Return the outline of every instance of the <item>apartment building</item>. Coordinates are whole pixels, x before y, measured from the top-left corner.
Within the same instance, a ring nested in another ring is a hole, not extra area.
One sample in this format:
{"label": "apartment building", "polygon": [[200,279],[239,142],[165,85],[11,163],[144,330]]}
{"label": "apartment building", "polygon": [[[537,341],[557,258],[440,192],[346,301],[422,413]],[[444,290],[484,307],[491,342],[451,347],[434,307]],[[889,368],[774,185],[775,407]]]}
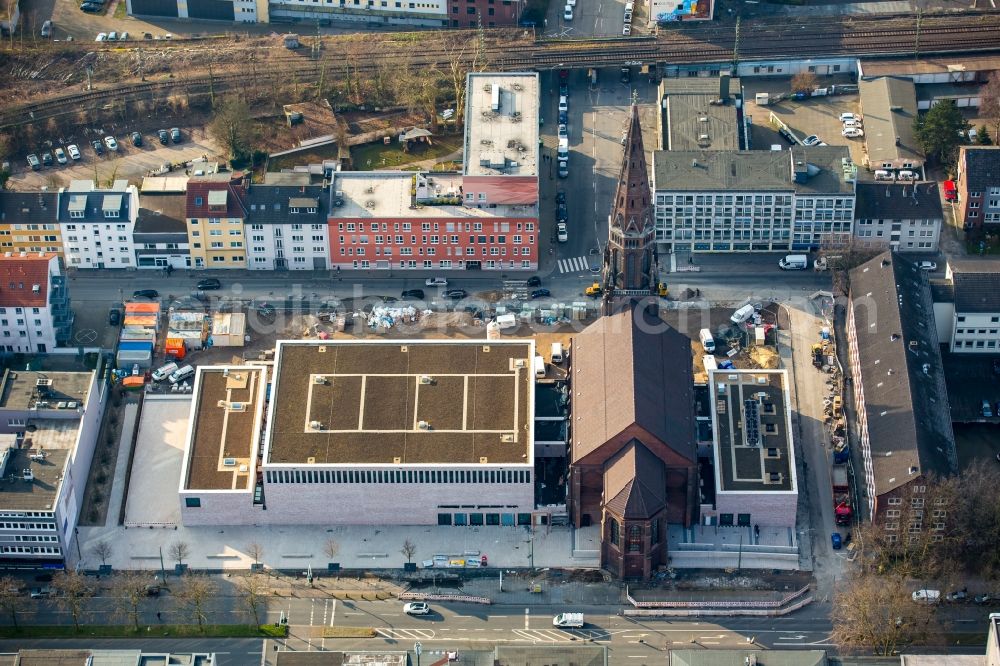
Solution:
{"label": "apartment building", "polygon": [[901,182],[870,182],[858,183],[856,194],[854,236],[859,245],[866,248],[895,251],[904,253],[937,251],[943,219],[942,207],[938,185],[932,182],[909,183]]}
{"label": "apartment building", "polygon": [[247,191],[242,181],[232,180],[229,172],[190,179],[187,185],[186,198],[186,218],[191,267],[197,269],[246,269],[246,241],[244,223],[247,216],[247,210],[244,200]]}
{"label": "apartment building", "polygon": [[362,269],[521,270],[535,270],[538,264],[537,179],[529,178],[497,182],[492,179],[463,178],[457,174],[372,171],[335,173],[331,186],[335,194],[329,215],[330,264],[344,270]]}
{"label": "apartment building", "polygon": [[369,26],[403,25],[427,27],[445,27],[449,25],[448,0],[325,0],[321,3],[313,0],[270,0],[267,11],[271,21],[287,20],[332,21]]}
{"label": "apartment building", "polygon": [[244,201],[247,211],[247,267],[254,270],[326,270],[330,251],[327,217],[329,193],[322,185],[281,186],[275,185],[248,185]]}
{"label": "apartment building", "polygon": [[108,188],[101,188],[92,181],[82,180],[72,180],[68,188],[60,188],[58,195],[58,219],[62,232],[63,244],[67,267],[79,269],[130,268],[135,267],[133,234],[138,212],[138,189],[124,180],[117,180]]}
{"label": "apartment building", "polygon": [[805,251],[819,247],[845,244],[850,240],[854,218],[856,171],[846,147],[797,147],[787,151],[699,151],[681,150],[655,151],[653,155],[653,183],[656,223],[656,238],[661,252],[750,252]]}
{"label": "apartment building", "polygon": [[0,350],[17,353],[46,353],[69,343],[74,319],[67,290],[66,279],[62,273],[59,256],[55,253],[17,254],[7,252],[0,256]]}
{"label": "apartment building", "polygon": [[526,3],[522,0],[448,0],[448,16],[451,27],[474,28],[480,25],[487,27],[493,27],[518,24]]}
{"label": "apartment building", "polygon": [[1000,146],[961,146],[958,159],[956,185],[958,193],[957,216],[963,223],[964,228],[987,228],[993,230],[999,228],[991,225],[1000,225]]}
{"label": "apartment building", "polygon": [[[868,518],[899,538],[929,529],[941,533],[932,535],[935,540],[943,534],[944,525],[928,512],[926,521],[908,509],[923,509],[928,475],[945,476],[957,471],[957,458],[948,398],[926,273],[900,254],[886,252],[850,271],[850,287],[847,326],[849,360],[864,476]],[[911,524],[899,524],[903,513],[909,517]]]}
{"label": "apartment building", "polygon": [[0,565],[10,567],[57,567],[80,557],[75,532],[82,505],[84,492],[109,389],[104,365],[99,361],[98,369],[90,372],[41,372],[5,370],[0,378],[0,490]]}
{"label": "apartment building", "polygon": [[190,246],[186,222],[187,199],[185,191],[177,193],[149,194],[141,193],[139,197],[139,210],[133,236],[135,245],[136,265],[139,269],[191,268]]}
{"label": "apartment building", "polygon": [[944,284],[936,284],[934,290],[934,310],[938,334],[942,342],[949,345],[949,351],[956,353],[996,354],[1000,348],[1000,270],[995,259],[950,259],[947,266]]}
{"label": "apartment building", "polygon": [[47,252],[62,255],[63,251],[60,228],[57,222],[57,213],[58,195],[54,192],[43,191],[35,192],[5,192],[0,192],[0,252]]}

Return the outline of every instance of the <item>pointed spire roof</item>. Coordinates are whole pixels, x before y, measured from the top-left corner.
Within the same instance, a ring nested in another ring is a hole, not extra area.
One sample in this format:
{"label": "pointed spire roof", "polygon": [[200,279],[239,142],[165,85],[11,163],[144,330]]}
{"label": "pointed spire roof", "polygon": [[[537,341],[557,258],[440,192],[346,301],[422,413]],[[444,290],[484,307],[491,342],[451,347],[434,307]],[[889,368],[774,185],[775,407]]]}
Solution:
{"label": "pointed spire roof", "polygon": [[622,228],[625,234],[640,233],[648,225],[653,224],[651,195],[639,116],[638,106],[633,103],[626,136],[624,156],[614,198],[611,217],[611,226]]}

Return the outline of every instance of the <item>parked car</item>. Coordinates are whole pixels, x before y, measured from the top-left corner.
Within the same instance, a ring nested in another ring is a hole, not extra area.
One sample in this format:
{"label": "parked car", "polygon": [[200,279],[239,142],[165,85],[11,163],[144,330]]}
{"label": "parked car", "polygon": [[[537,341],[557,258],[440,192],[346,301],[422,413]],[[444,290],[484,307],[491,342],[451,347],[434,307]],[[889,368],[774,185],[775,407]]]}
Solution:
{"label": "parked car", "polygon": [[468,293],[464,290],[460,289],[453,289],[445,292],[444,296],[449,299],[454,300],[460,300],[467,297]]}
{"label": "parked car", "polygon": [[197,289],[202,291],[209,290],[216,290],[221,289],[221,283],[219,279],[215,278],[208,278],[199,281],[196,286]]}
{"label": "parked car", "polygon": [[569,21],[573,20],[573,8],[569,5],[564,6],[564,20]]}
{"label": "parked car", "polygon": [[864,132],[862,129],[855,127],[845,127],[842,131],[842,136],[846,138],[860,138],[864,136]]}
{"label": "parked car", "polygon": [[409,289],[402,291],[401,296],[403,299],[407,299],[424,300],[425,296],[423,289]]}
{"label": "parked car", "polygon": [[840,550],[842,547],[842,538],[840,533],[835,532],[831,534],[832,548],[835,550]]}
{"label": "parked car", "polygon": [[46,167],[51,167],[53,164],[53,159],[52,154],[48,152],[44,152],[41,157],[42,163]]}
{"label": "parked car", "polygon": [[80,5],[80,10],[87,13],[95,13],[99,12],[104,8],[100,5],[94,4],[89,2],[85,2]]}
{"label": "parked car", "polygon": [[839,120],[844,123],[849,122],[861,122],[861,118],[855,114],[850,112],[846,112],[841,114],[840,115]]}
{"label": "parked car", "polygon": [[561,138],[568,137],[568,128],[566,124],[559,124],[558,129],[558,136]]}
{"label": "parked car", "polygon": [[568,124],[568,114],[565,110],[558,113],[558,123],[564,125]]}
{"label": "parked car", "polygon": [[920,589],[922,590],[917,590],[912,593],[911,597],[914,602],[932,604],[939,603],[941,594],[939,590],[925,589]]}
{"label": "parked car", "polygon": [[27,161],[29,166],[32,170],[37,171],[41,169],[41,163],[37,155],[33,154],[27,154]]}
{"label": "parked car", "polygon": [[565,204],[567,200],[565,191],[559,190],[556,195],[556,204]]}
{"label": "parked car", "polygon": [[37,587],[31,588],[30,593],[30,598],[35,599],[40,599],[49,597],[51,592],[50,588],[46,586],[47,587]]}
{"label": "parked car", "polygon": [[981,404],[981,413],[983,417],[988,418],[992,418],[993,414],[992,407],[990,401],[986,399],[982,399]]}
{"label": "parked car", "polygon": [[974,597],[974,602],[977,604],[984,604],[988,603],[992,601],[992,596],[988,593],[982,593],[984,594],[979,594]]}
{"label": "parked car", "polygon": [[111,326],[116,326],[120,323],[121,319],[121,312],[118,308],[113,308],[109,311],[108,324]]}
{"label": "parked car", "polygon": [[115,31],[111,31],[107,36],[108,41],[117,41],[118,39],[118,33]]}
{"label": "parked car", "polygon": [[156,299],[159,295],[157,290],[153,289],[141,289],[133,291],[133,298],[141,298]]}
{"label": "parked car", "polygon": [[103,141],[109,150],[117,152],[118,150],[118,144],[116,140],[113,136],[109,135],[104,137]]}
{"label": "parked car", "polygon": [[567,225],[564,223],[557,223],[557,238],[558,242],[568,242],[568,234]]}
{"label": "parked car", "polygon": [[123,32],[119,34],[118,39],[120,41],[125,41],[129,38],[129,33],[127,31],[123,31]]}
{"label": "parked car", "polygon": [[814,135],[810,135],[803,139],[802,144],[806,146],[813,146],[817,145],[821,143],[821,141],[818,136]]}
{"label": "parked car", "polygon": [[142,135],[136,131],[130,132],[130,138],[133,145],[137,147],[142,147],[143,143]]}
{"label": "parked car", "polygon": [[962,590],[957,590],[950,593],[946,596],[946,601],[957,602],[966,601],[968,597],[967,591],[964,589]]}
{"label": "parked car", "polygon": [[179,128],[175,127],[170,129],[170,133],[173,143],[180,143],[182,140],[181,132]]}
{"label": "parked car", "polygon": [[925,271],[933,271],[937,270],[937,266],[936,262],[930,261],[924,261],[917,262],[918,268]]}
{"label": "parked car", "polygon": [[81,154],[78,146],[74,144],[67,145],[67,151],[71,159],[76,160],[81,160]]}
{"label": "parked car", "polygon": [[565,203],[557,205],[556,218],[558,222],[566,222],[568,219],[568,209]]}
{"label": "parked car", "polygon": [[404,605],[404,613],[410,615],[426,615],[430,613],[430,606],[425,602],[409,602]]}
{"label": "parked car", "polygon": [[96,154],[100,156],[104,154],[104,148],[102,143],[97,140],[92,140],[91,144]]}
{"label": "parked car", "polygon": [[534,299],[541,298],[546,298],[551,296],[550,290],[544,288],[532,290],[530,298]]}
{"label": "parked car", "polygon": [[558,110],[561,112],[568,112],[568,96],[564,95],[561,95],[558,102]]}
{"label": "parked car", "polygon": [[449,284],[446,278],[440,277],[434,277],[425,279],[425,286],[432,287],[436,286],[445,287]]}
{"label": "parked car", "polygon": [[558,167],[557,172],[559,178],[568,178],[568,160],[563,159],[558,161]]}
{"label": "parked car", "polygon": [[61,165],[64,165],[68,163],[68,159],[66,153],[61,147],[57,147],[54,151],[56,161]]}
{"label": "parked car", "polygon": [[541,279],[537,276],[532,276],[528,278],[527,283],[526,283],[528,287],[537,287],[541,285]]}
{"label": "parked car", "polygon": [[957,201],[958,197],[957,191],[957,187],[954,180],[947,180],[943,182],[944,199],[947,201]]}
{"label": "parked car", "polygon": [[631,27],[628,23],[623,26],[622,32],[623,36],[630,36],[631,31]]}
{"label": "parked car", "polygon": [[159,142],[163,145],[167,145],[169,142],[169,135],[166,129],[161,129],[157,131]]}
{"label": "parked car", "polygon": [[[103,42],[107,40],[107,33],[101,32],[96,36],[95,41],[98,42]],[[81,5],[81,9],[83,9],[84,5]]]}

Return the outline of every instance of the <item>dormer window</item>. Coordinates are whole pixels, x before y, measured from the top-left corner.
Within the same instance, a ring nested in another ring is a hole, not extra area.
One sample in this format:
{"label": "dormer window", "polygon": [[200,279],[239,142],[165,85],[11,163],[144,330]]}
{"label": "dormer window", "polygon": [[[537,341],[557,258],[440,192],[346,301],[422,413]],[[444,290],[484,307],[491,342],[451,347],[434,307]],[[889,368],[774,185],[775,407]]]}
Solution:
{"label": "dormer window", "polygon": [[290,207],[289,209],[289,213],[294,214],[298,214],[299,212],[299,208],[297,207]]}
{"label": "dormer window", "polygon": [[120,218],[120,210],[104,210],[104,218]]}
{"label": "dormer window", "polygon": [[196,206],[202,206],[204,201],[203,197],[197,196],[199,197],[195,197],[194,202]]}
{"label": "dormer window", "polygon": [[80,219],[85,217],[85,211],[76,210],[72,210],[71,212],[70,210],[70,217],[73,218]]}

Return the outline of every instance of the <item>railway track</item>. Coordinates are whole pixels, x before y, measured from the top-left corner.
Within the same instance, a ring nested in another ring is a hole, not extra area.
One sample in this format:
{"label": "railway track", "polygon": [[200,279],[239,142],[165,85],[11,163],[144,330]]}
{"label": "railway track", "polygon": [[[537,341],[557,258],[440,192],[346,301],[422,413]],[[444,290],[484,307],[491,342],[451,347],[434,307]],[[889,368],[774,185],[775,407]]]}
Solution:
{"label": "railway track", "polygon": [[[927,17],[918,26],[915,17],[881,17],[869,19],[832,19],[809,24],[792,22],[782,26],[752,24],[742,31],[738,52],[740,60],[791,57],[809,58],[848,55],[885,57],[920,54],[1000,51],[1000,14],[977,12]],[[321,75],[331,79],[351,71],[370,72],[381,66],[398,63],[417,68],[445,64],[457,55],[454,48],[421,48],[417,53],[401,47],[414,43],[414,36],[394,34],[356,41],[358,49],[346,55],[327,46],[316,61],[281,49],[255,56],[253,75],[246,71],[208,76],[202,75],[128,84],[56,97],[0,110],[0,128],[14,127],[81,110],[98,108],[111,102],[134,101],[183,92],[189,95],[227,92],[245,86],[252,75],[257,84],[285,80],[293,73],[301,84],[315,83]],[[484,42],[484,52],[492,68],[502,70],[615,66],[627,61],[683,63],[731,62],[735,43],[735,28],[706,25],[680,30],[663,30],[660,35],[632,38],[512,40],[512,44],[493,34]],[[475,53],[470,49],[460,52],[468,65]],[[387,44],[399,45],[398,49],[385,49]]]}

